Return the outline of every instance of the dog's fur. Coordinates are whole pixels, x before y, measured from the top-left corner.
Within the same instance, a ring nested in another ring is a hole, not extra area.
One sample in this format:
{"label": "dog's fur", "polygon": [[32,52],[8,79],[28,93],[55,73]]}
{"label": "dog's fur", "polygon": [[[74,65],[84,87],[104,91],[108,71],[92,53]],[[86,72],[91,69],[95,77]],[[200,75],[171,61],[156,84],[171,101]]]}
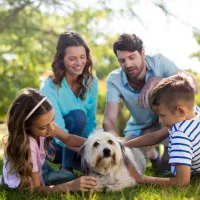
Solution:
{"label": "dog's fur", "polygon": [[135,148],[129,149],[131,148],[126,148],[119,142],[115,136],[110,133],[104,131],[100,129],[96,131],[92,135],[91,134],[84,145],[81,150],[81,163],[82,169],[86,175],[90,175],[93,176],[98,177],[98,182],[95,190],[99,191],[100,190],[106,187],[108,190],[115,191],[122,190],[123,188],[130,187],[136,184],[135,180],[130,176],[127,168],[129,161],[135,166],[139,173],[143,174],[146,167],[146,160],[144,155],[139,149]]}

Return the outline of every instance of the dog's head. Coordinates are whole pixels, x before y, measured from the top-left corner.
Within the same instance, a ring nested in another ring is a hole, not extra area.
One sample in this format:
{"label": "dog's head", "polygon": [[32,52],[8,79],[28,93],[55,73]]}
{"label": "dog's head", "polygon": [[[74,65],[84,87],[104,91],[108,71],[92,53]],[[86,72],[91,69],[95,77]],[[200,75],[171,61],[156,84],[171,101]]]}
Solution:
{"label": "dog's head", "polygon": [[97,130],[91,135],[89,137],[86,141],[86,142],[82,148],[81,153],[82,167],[83,171],[87,174],[89,169],[91,168],[95,169],[100,172],[105,174],[108,170],[112,170],[114,166],[118,166],[121,162],[128,164],[128,159],[125,153],[125,150],[122,144],[120,144],[115,136],[110,133],[104,131],[100,129],[98,130]]}

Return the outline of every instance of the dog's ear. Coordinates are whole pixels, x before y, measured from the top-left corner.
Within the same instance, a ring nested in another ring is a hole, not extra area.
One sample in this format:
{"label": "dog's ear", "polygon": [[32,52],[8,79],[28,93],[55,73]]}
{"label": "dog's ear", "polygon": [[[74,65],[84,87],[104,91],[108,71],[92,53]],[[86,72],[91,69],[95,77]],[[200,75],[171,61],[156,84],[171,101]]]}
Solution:
{"label": "dog's ear", "polygon": [[85,145],[83,145],[80,150],[78,154],[79,156],[84,157],[85,151]]}
{"label": "dog's ear", "polygon": [[85,158],[85,145],[83,145],[80,150],[79,153],[80,158],[81,156],[81,168],[85,175],[88,175],[89,173],[89,166]]}
{"label": "dog's ear", "polygon": [[129,159],[125,151],[125,148],[123,144],[119,141],[119,144],[121,149],[123,161],[126,167],[127,166],[129,165]]}
{"label": "dog's ear", "polygon": [[90,171],[90,167],[88,163],[85,159],[81,159],[81,168],[85,175],[89,175]]}

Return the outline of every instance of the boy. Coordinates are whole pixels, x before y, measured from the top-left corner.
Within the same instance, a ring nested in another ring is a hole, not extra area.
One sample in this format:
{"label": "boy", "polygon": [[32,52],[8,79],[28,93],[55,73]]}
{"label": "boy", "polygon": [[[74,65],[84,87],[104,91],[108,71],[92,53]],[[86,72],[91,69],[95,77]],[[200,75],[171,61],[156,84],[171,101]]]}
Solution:
{"label": "boy", "polygon": [[191,172],[200,172],[200,114],[199,109],[196,105],[194,108],[195,98],[195,94],[194,89],[191,83],[190,77],[182,74],[172,76],[161,81],[152,91],[149,96],[149,104],[151,109],[156,112],[159,116],[159,122],[166,127],[170,131],[167,134],[166,131],[160,132],[154,132],[151,134],[147,134],[135,139],[123,143],[126,147],[147,146],[157,144],[165,138],[169,137],[169,141],[168,152],[170,157],[169,162],[171,166],[171,171],[175,177],[165,178],[143,176],[138,173],[133,166],[130,166],[129,170],[131,174],[136,180],[139,183],[148,183],[152,184],[170,186],[172,185],[185,186],[189,185],[190,181]]}

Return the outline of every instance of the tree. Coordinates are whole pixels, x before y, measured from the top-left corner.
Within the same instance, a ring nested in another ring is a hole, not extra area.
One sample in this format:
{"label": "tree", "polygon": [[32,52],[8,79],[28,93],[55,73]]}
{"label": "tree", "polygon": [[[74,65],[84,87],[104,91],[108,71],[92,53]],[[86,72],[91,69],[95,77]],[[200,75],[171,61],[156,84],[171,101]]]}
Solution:
{"label": "tree", "polygon": [[[92,55],[95,55],[95,70],[102,66],[106,66],[108,63],[98,57],[98,55],[106,58],[106,53],[111,50],[104,51],[106,44],[98,44],[98,38],[104,38],[104,33],[96,29],[100,20],[104,18],[109,18],[110,9],[106,9],[102,10],[86,8],[82,9],[75,1],[68,2],[52,0],[41,1],[21,0],[6,0],[0,7],[0,35],[1,39],[0,44],[0,81],[0,115],[4,115],[6,112],[11,102],[20,90],[25,87],[30,87],[39,88],[41,75],[47,70],[50,70],[51,63],[54,55],[58,35],[65,30],[74,30],[79,32],[89,44],[92,50]],[[58,6],[63,8],[67,8],[66,16],[64,16],[55,10]],[[102,78],[106,76],[98,71]],[[48,9],[53,8],[54,11],[50,12]],[[46,6],[44,10],[42,12],[42,6]],[[110,39],[105,37],[105,40]],[[104,52],[102,56],[101,51]]]}

